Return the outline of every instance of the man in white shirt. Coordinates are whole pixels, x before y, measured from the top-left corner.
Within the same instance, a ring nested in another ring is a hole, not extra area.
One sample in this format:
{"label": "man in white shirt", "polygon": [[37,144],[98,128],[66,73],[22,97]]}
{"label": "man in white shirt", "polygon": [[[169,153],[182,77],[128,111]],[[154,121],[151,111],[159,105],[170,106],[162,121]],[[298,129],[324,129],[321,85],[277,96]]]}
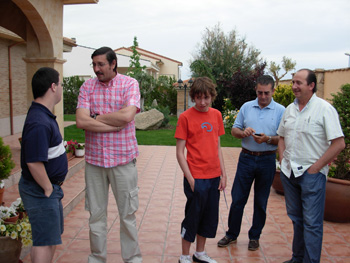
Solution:
{"label": "man in white shirt", "polygon": [[296,98],[294,102],[288,106],[283,116],[277,133],[280,137],[278,148],[282,174],[281,178],[284,189],[287,212],[293,223],[294,230],[293,245],[293,258],[283,263],[302,263],[320,262],[322,243],[326,177],[328,173],[328,164],[345,148],[344,136],[340,124],[338,114],[332,105],[322,99],[317,97],[315,93],[317,89],[317,81],[315,73],[308,69],[302,69],[294,74],[292,88]]}

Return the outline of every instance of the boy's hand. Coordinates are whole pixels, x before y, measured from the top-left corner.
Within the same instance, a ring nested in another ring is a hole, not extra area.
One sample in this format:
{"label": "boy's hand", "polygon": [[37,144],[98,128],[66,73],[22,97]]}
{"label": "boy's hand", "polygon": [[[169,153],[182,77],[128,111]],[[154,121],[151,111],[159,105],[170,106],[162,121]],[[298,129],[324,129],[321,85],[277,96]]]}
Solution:
{"label": "boy's hand", "polygon": [[222,191],[223,190],[226,188],[226,183],[227,179],[226,176],[221,176],[221,177],[218,190]]}

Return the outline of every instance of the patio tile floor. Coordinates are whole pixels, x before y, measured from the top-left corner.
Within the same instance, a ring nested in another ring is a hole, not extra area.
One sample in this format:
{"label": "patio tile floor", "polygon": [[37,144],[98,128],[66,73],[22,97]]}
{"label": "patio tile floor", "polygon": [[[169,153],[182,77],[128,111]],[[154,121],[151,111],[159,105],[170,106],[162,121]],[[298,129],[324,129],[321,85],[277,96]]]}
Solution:
{"label": "patio tile floor", "polygon": [[[178,262],[178,258],[181,253],[180,225],[183,218],[186,198],[183,192],[183,176],[176,159],[175,146],[139,146],[140,154],[137,160],[137,164],[139,176],[139,209],[137,213],[137,225],[139,232],[139,240],[144,262],[157,263]],[[250,196],[244,212],[241,233],[237,242],[226,248],[218,248],[216,243],[224,234],[227,226],[228,211],[222,193],[220,201],[220,217],[216,238],[207,240],[206,250],[208,254],[220,263],[252,262],[257,263],[280,263],[291,258],[291,252],[293,232],[292,224],[286,213],[284,198],[271,189],[267,213],[267,221],[260,240],[260,249],[256,251],[248,251],[248,238],[247,233],[251,224],[253,207],[253,191]],[[54,263],[72,262],[87,262],[89,251],[88,212],[84,210],[84,199],[65,217],[65,230],[63,236],[63,244],[57,247]],[[350,223],[335,223],[324,221],[324,236],[321,263],[350,263]],[[108,211],[108,233],[107,250],[109,263],[116,263],[123,262],[120,255],[119,222],[117,208],[112,192],[110,192]],[[228,179],[226,194],[228,205],[230,205],[231,199],[230,193],[236,169],[240,148],[223,148],[223,152]],[[75,185],[81,189],[83,172],[79,171],[77,176],[65,184],[67,195],[73,193]],[[6,190],[7,201],[17,198],[18,192],[15,185]],[[31,263],[29,255],[23,259],[23,263]],[[195,245],[191,245],[191,253],[193,253]]]}

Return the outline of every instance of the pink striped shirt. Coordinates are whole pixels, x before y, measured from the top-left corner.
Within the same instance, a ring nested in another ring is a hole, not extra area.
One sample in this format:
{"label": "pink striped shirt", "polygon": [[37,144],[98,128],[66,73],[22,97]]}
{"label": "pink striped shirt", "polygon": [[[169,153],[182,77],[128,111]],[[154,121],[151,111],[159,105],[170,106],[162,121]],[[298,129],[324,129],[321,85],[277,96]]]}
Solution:
{"label": "pink striped shirt", "polygon": [[[137,112],[140,112],[140,94],[138,82],[133,78],[118,73],[107,85],[101,82],[96,78],[90,79],[84,82],[80,89],[77,108],[85,108],[90,110],[90,114],[98,114],[102,115],[120,110],[124,105],[128,106],[133,105],[137,107]],[[97,132],[85,131],[86,141],[86,148],[85,161],[93,165],[108,168],[129,163],[139,155],[135,131],[135,122],[131,121],[125,128],[118,132]]]}

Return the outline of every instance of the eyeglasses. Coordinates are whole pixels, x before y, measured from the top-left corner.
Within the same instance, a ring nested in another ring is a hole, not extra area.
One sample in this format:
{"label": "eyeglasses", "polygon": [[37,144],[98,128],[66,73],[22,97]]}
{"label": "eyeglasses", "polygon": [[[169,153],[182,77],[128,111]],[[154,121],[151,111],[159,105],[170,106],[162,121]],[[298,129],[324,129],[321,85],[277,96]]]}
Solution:
{"label": "eyeglasses", "polygon": [[266,97],[267,96],[272,92],[268,91],[264,91],[266,92],[261,91],[257,91],[258,96],[259,95],[263,95],[263,93]]}
{"label": "eyeglasses", "polygon": [[92,63],[89,65],[93,68],[96,67],[101,68],[105,66],[106,65],[108,64],[106,63],[98,63],[94,64],[96,63]]}

